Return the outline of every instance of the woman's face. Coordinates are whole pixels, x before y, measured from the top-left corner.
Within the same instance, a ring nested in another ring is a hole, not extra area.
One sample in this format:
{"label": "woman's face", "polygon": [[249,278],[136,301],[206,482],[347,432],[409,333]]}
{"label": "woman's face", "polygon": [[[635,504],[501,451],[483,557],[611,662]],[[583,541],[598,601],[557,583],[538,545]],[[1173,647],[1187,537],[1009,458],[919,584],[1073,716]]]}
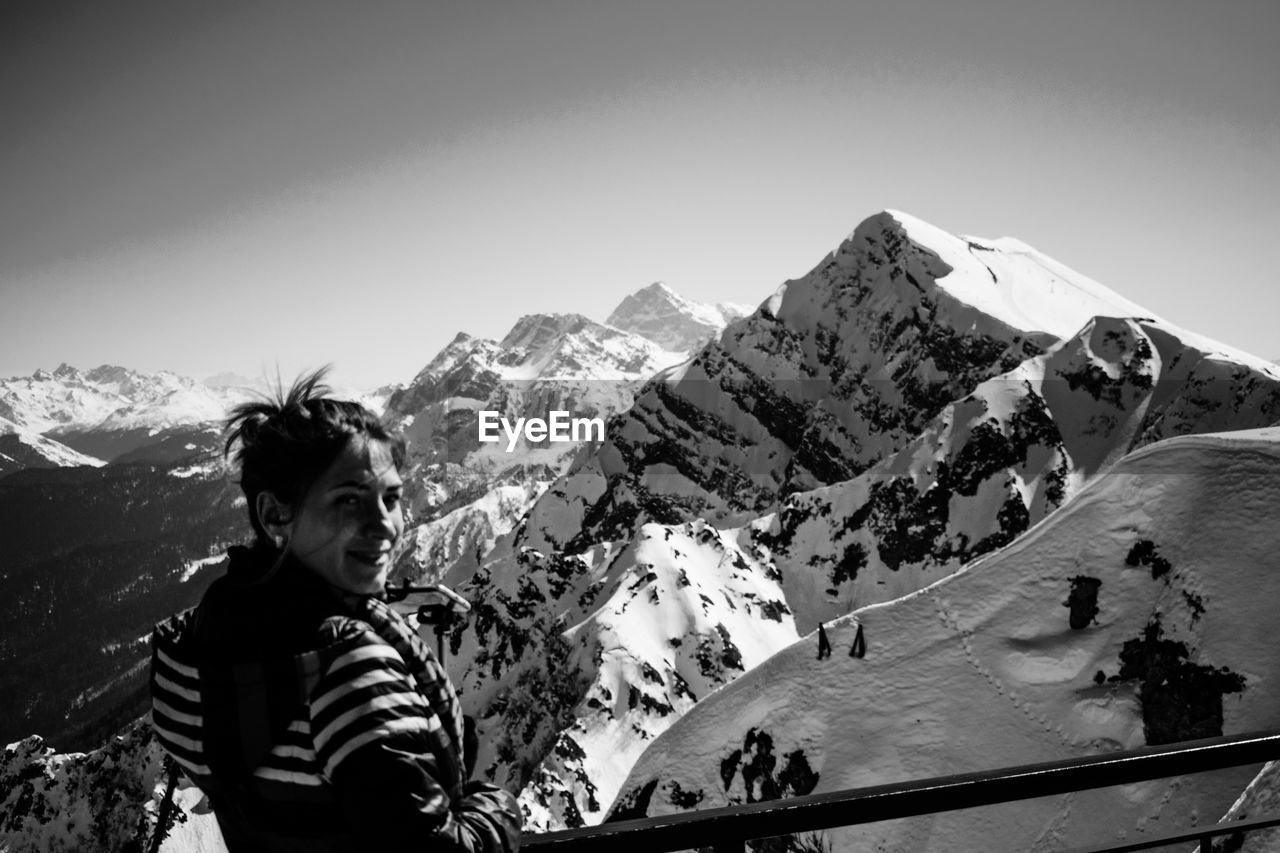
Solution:
{"label": "woman's face", "polygon": [[402,483],[387,442],[354,435],[336,459],[311,486],[294,514],[288,538],[288,550],[306,566],[335,587],[351,593],[371,594],[382,591],[392,560],[392,552],[403,531],[404,522],[400,505]]}

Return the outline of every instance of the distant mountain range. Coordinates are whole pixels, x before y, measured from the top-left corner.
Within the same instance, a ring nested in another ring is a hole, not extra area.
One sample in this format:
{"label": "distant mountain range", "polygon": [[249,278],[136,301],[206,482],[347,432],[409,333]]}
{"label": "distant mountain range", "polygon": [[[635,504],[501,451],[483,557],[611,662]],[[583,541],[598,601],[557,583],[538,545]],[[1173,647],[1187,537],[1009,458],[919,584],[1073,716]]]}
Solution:
{"label": "distant mountain range", "polygon": [[[471,621],[448,636],[448,667],[482,735],[478,773],[517,791],[530,828],[541,829],[935,775],[1277,725],[1273,663],[1256,641],[1280,627],[1268,608],[1273,537],[1266,515],[1280,447],[1280,370],[1273,365],[1181,329],[1018,241],[953,236],[901,212],[872,215],[805,276],[785,283],[752,312],[692,305],[657,283],[626,299],[603,325],[574,314],[524,317],[501,342],[458,336],[387,402],[386,417],[410,437],[411,530],[395,578],[443,580],[473,601]],[[1158,782],[1002,810],[997,834],[961,813],[827,838],[836,850],[1024,849],[1218,817],[1250,779],[1242,772],[1211,783]],[[13,786],[0,836],[6,843],[122,840],[148,824],[140,805],[159,796],[156,751],[144,725],[85,757],[62,757],[30,737],[8,750],[0,780]],[[180,520],[224,500],[221,530],[170,554],[147,545],[170,568],[150,570],[143,587],[183,592],[149,600],[126,629],[90,641],[138,667],[147,617],[199,595],[233,526],[234,494],[211,488],[219,474],[192,461],[159,466],[129,489],[160,480],[191,491],[164,499]],[[0,500],[29,508],[22,575],[24,625],[49,633],[36,578],[65,576],[75,555],[42,531],[36,491],[63,488],[90,498],[112,468],[61,474],[75,483],[46,484],[57,472],[24,471],[0,481]],[[511,450],[478,440],[477,412],[539,418],[556,407],[606,420],[606,438],[559,445],[519,440]],[[174,849],[206,843],[212,818],[186,787]],[[103,585],[120,597],[138,573],[125,562]],[[92,829],[70,827],[47,816],[79,810],[97,815]],[[822,622],[836,654],[818,661],[816,632]],[[124,803],[103,798],[107,783],[132,791]],[[123,700],[101,721],[126,722]],[[90,655],[80,678],[104,663]],[[39,425],[0,413],[30,432]]]}
{"label": "distant mountain range", "polygon": [[[38,370],[30,376],[0,379],[0,476],[22,468],[117,464],[136,462],[169,463],[217,448],[222,420],[231,405],[260,392],[266,384],[225,373],[202,382],[168,372],[146,373],[107,364],[85,371],[64,363],[53,371]],[[380,405],[379,397],[344,389],[344,393]]]}
{"label": "distant mountain range", "polygon": [[[153,374],[106,366],[87,371],[66,365],[0,383],[0,500],[0,647],[0,737],[7,741],[38,731],[63,748],[88,748],[139,712],[148,627],[167,613],[193,604],[221,569],[221,553],[245,535],[243,500],[221,461],[223,419],[229,406],[259,392],[265,385],[229,373],[201,382],[167,373]],[[341,388],[336,393],[362,400],[409,434],[414,455],[407,493],[412,504],[411,527],[397,577],[426,578],[482,545],[481,554],[525,513],[529,504],[567,465],[576,447],[522,447],[518,453],[479,453],[471,405],[491,405],[508,414],[556,404],[580,413],[610,415],[630,405],[633,390],[649,375],[686,357],[636,335],[574,315],[536,315],[520,319],[501,343],[459,335],[407,386],[364,394]],[[643,303],[653,307],[677,298],[669,290],[646,288]],[[676,304],[696,321],[706,310],[683,299]],[[435,416],[442,419],[437,437],[427,428]],[[446,442],[454,452],[436,452]]]}
{"label": "distant mountain range", "polygon": [[522,438],[513,450],[505,441],[484,444],[478,439],[477,412],[488,410],[513,423],[522,418],[546,418],[551,411],[569,412],[578,417],[610,418],[632,407],[635,392],[650,377],[683,361],[746,310],[733,306],[712,308],[685,299],[658,282],[625,298],[604,325],[577,314],[541,314],[522,317],[500,342],[459,334],[408,385],[389,396],[385,419],[407,436],[413,463],[409,475],[412,510],[423,522],[410,531],[410,548],[392,578],[420,581],[436,578],[459,559],[475,566],[493,546],[499,535],[508,532],[549,484],[565,471],[580,448],[579,443],[528,442]]}

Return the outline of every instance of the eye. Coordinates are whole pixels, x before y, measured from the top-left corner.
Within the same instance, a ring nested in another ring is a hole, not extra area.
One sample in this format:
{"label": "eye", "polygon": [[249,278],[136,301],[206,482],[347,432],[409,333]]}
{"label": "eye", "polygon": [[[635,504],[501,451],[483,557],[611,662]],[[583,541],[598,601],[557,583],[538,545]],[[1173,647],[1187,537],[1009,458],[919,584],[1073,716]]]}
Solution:
{"label": "eye", "polygon": [[358,504],[360,499],[358,494],[352,493],[346,493],[337,497],[335,502],[341,506],[353,506]]}
{"label": "eye", "polygon": [[401,494],[397,491],[392,493],[388,493],[384,498],[384,502],[388,508],[395,508],[400,504],[401,498]]}

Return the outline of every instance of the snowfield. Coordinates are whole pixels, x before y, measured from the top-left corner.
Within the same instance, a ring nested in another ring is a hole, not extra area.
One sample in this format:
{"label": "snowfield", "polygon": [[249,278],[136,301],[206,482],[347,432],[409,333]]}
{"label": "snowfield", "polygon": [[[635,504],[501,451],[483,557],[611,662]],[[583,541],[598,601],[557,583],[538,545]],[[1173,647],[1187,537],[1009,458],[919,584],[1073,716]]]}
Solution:
{"label": "snowfield", "polygon": [[[700,808],[757,800],[766,781],[787,793],[821,792],[1085,755],[1180,739],[1273,728],[1280,725],[1280,662],[1267,641],[1280,627],[1273,603],[1280,594],[1280,576],[1274,570],[1280,527],[1260,522],[1280,501],[1280,428],[1170,439],[1135,452],[1010,546],[906,597],[857,610],[827,625],[834,655],[819,662],[813,633],[697,705],[643,753],[625,785],[621,803],[634,805],[649,785],[647,815],[672,813],[694,799]],[[1003,850],[1055,849],[1122,839],[1218,820],[1258,769],[1240,769],[829,832],[835,850],[987,850],[995,838]],[[811,772],[802,791],[749,772],[767,751],[779,769],[802,762]],[[867,647],[863,658],[848,654],[860,629]]]}

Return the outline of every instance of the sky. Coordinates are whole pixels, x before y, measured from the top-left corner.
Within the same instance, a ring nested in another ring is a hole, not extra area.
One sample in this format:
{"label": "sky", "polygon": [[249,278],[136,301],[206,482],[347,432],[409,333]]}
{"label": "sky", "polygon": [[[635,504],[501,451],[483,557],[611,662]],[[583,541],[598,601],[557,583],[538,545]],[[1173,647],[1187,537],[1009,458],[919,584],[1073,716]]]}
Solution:
{"label": "sky", "polygon": [[225,370],[253,377],[334,364],[334,381],[362,387],[409,381],[456,332],[499,338],[527,312],[578,312],[600,321],[629,293],[659,279],[691,299],[755,304],[816,265],[864,219],[884,208],[900,209],[956,234],[1017,237],[1173,322],[1266,358],[1280,357],[1280,291],[1271,254],[1280,243],[1280,3],[1258,2],[971,0],[840,2],[724,0],[458,2],[6,2],[0,3],[0,377],[107,363],[202,378]]}

